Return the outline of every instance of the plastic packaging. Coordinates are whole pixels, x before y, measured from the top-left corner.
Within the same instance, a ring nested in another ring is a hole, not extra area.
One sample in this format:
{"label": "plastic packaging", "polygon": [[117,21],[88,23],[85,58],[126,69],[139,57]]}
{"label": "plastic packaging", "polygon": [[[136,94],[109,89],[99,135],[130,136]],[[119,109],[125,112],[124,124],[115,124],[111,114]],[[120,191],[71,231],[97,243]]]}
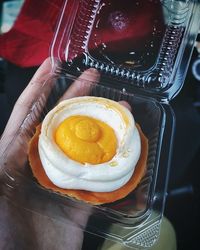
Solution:
{"label": "plastic packaging", "polygon": [[[70,0],[65,2],[63,8],[62,17],[59,22],[57,32],[52,45],[51,54],[53,58],[58,58],[59,61],[67,63],[61,68],[74,73],[78,71],[82,72],[85,68],[92,67],[97,68],[104,76],[107,80],[116,81],[114,88],[128,88],[128,92],[135,92],[157,98],[170,100],[173,97],[180,91],[186,73],[191,51],[195,41],[199,27],[198,19],[199,9],[199,5],[198,1],[154,0],[142,0],[133,2],[126,0],[121,7],[120,1],[108,0],[101,1],[97,0],[76,1]],[[73,8],[73,14],[69,16],[65,14],[67,9]]]}
{"label": "plastic packaging", "polygon": [[[194,1],[175,1],[171,0],[155,1],[127,1],[121,6],[118,1],[109,1],[88,0],[82,1],[68,0],[64,4],[61,16],[51,50],[51,55],[55,70],[44,85],[41,92],[13,141],[9,146],[1,159],[2,169],[4,173],[2,189],[3,194],[18,205],[30,210],[73,225],[74,221],[65,211],[69,208],[80,215],[90,217],[86,226],[80,221],[75,225],[86,231],[121,243],[133,248],[144,248],[151,247],[158,238],[167,190],[167,185],[173,138],[174,122],[173,112],[169,104],[169,100],[178,93],[181,88],[188,62],[188,55],[191,51],[197,30],[195,24],[199,11],[199,4]],[[35,130],[35,126],[41,122],[47,112],[56,105],[59,99],[68,88],[74,80],[81,81],[90,86],[92,96],[100,96],[115,100],[127,100],[132,107],[135,119],[140,125],[149,142],[147,170],[138,187],[129,195],[123,199],[113,203],[97,206],[93,206],[45,189],[39,185],[32,175],[27,158],[28,144]],[[102,76],[98,84],[93,84],[85,77],[76,78],[86,69],[91,67],[98,69]],[[149,27],[137,36],[134,34],[140,31],[142,25],[148,23]],[[149,8],[157,10],[151,15],[147,13]],[[71,15],[65,15],[67,9],[71,9]],[[48,208],[43,209],[44,204],[49,204]],[[123,38],[123,34],[127,34],[127,38]],[[133,36],[138,38],[133,41]],[[49,86],[53,87],[49,92]]]}

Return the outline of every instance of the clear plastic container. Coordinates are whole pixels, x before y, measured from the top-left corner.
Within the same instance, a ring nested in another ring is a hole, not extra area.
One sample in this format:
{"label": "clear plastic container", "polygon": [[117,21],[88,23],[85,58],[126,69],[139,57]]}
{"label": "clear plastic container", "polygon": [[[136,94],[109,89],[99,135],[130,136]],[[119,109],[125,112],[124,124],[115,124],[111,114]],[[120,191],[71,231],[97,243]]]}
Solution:
{"label": "clear plastic container", "polygon": [[[89,232],[121,243],[133,248],[144,248],[151,247],[159,237],[160,226],[165,202],[171,153],[173,141],[174,117],[169,101],[181,89],[198,28],[196,22],[200,9],[197,1],[152,0],[124,1],[122,7],[120,1],[90,0],[81,1],[69,0],[64,3],[51,49],[51,55],[54,66],[54,71],[42,88],[41,92],[13,141],[9,146],[1,159],[2,169],[4,173],[2,191],[4,195],[15,203],[33,212],[37,212],[58,220],[74,225],[74,217],[67,216],[66,209],[73,209],[74,213],[84,216],[89,216],[87,226],[80,221],[75,226]],[[133,114],[148,139],[149,145],[147,171],[137,188],[133,192],[123,199],[113,203],[96,206],[91,205],[45,189],[39,185],[32,175],[27,158],[28,143],[33,135],[36,125],[40,123],[47,112],[55,106],[59,99],[77,77],[86,69],[92,67],[98,69],[101,74],[100,82],[95,85],[88,80],[86,76],[77,79],[90,86],[92,96],[101,96],[118,101],[125,100],[129,102],[133,109]],[[50,204],[44,211],[44,204]],[[71,9],[71,15],[65,14]],[[49,85],[54,87],[49,91]],[[148,28],[144,28],[148,22]],[[150,10],[154,10],[153,15]]]}
{"label": "clear plastic container", "polygon": [[[64,3],[62,16],[58,25],[58,29],[52,45],[51,54],[53,58],[57,58],[62,62],[67,62],[61,68],[74,74],[89,67],[97,68],[104,76],[107,80],[111,80],[111,86],[114,79],[116,82],[113,87],[118,88],[128,88],[128,92],[135,92],[161,99],[165,98],[169,99],[175,96],[181,88],[187,69],[191,52],[199,27],[198,17],[199,11],[199,5],[198,1],[188,0],[181,1],[175,0],[143,0],[135,1],[125,0],[122,7],[120,1],[108,0],[102,1],[96,0],[77,1],[69,0]],[[66,15],[67,10],[73,8],[73,15]]]}

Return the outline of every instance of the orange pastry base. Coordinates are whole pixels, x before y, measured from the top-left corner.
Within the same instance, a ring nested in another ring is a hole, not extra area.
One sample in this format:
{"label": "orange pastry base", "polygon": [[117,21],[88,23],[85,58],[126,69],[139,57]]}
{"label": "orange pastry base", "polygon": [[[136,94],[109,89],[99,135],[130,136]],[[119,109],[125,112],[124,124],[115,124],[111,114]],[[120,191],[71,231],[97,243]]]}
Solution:
{"label": "orange pastry base", "polygon": [[52,190],[71,197],[93,204],[99,204],[110,203],[118,200],[123,198],[136,188],[140,181],[144,175],[146,170],[147,157],[148,153],[148,141],[141,129],[137,124],[137,127],[140,134],[141,142],[141,154],[138,162],[135,168],[135,170],[130,180],[122,187],[114,191],[110,192],[95,192],[80,190],[76,190],[59,188],[50,181],[45,172],[41,163],[38,151],[38,142],[40,131],[41,126],[40,125],[36,128],[36,132],[29,144],[29,153],[28,151],[29,160],[33,175],[38,180],[39,184],[47,189]]}

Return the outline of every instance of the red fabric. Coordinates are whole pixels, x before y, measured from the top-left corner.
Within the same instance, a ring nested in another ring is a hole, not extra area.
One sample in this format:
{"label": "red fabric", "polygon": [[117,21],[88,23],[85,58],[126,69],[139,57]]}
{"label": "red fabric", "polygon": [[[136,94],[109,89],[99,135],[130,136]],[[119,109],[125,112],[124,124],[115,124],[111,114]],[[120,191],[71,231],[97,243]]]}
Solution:
{"label": "red fabric", "polygon": [[41,64],[44,59],[48,57],[50,45],[52,40],[59,13],[62,6],[63,0],[26,0],[16,21],[14,25],[11,30],[4,34],[0,36],[0,56],[15,64],[19,66],[26,67],[36,66]]}
{"label": "red fabric", "polygon": [[[0,36],[0,56],[17,65],[23,67],[39,66],[43,60],[50,55],[49,50],[52,41],[60,11],[64,0],[26,0],[18,17],[12,29],[8,32]],[[129,21],[129,26],[128,30],[111,32],[109,23],[102,23],[100,29],[95,31],[95,34],[91,34],[91,37],[94,42],[89,44],[91,50],[94,46],[94,44],[98,45],[98,41],[94,40],[96,39],[93,35],[100,36],[103,42],[107,44],[110,52],[123,51],[124,47],[127,48],[134,45],[132,44],[146,46],[139,41],[147,41],[150,33],[152,33],[152,21],[160,18],[161,14],[161,9],[154,10],[152,2],[145,0],[140,0],[139,2],[143,7],[139,9],[137,13],[132,14],[131,9],[127,15],[132,15]],[[123,8],[121,0],[114,0],[110,6],[115,10]],[[126,4],[129,3],[133,4],[132,0],[126,0]],[[104,13],[106,21],[108,13]],[[70,15],[69,10],[67,14],[65,15]],[[137,24],[135,21],[137,17]],[[104,0],[105,3],[108,0]],[[146,40],[142,39],[145,37]]]}

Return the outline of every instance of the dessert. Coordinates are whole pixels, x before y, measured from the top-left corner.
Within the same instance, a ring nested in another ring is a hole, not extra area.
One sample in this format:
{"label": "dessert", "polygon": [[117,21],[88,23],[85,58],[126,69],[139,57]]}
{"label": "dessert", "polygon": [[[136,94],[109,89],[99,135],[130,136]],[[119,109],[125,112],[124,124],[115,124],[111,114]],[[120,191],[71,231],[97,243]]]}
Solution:
{"label": "dessert", "polygon": [[29,145],[29,161],[34,176],[43,187],[93,204],[99,204],[112,202],[122,198],[129,194],[138,184],[145,173],[148,147],[148,143],[139,126],[135,124],[134,118],[129,110],[118,103],[108,99],[97,97],[91,97],[87,96],[69,99],[61,102],[47,114],[41,126],[38,126],[36,132]]}

